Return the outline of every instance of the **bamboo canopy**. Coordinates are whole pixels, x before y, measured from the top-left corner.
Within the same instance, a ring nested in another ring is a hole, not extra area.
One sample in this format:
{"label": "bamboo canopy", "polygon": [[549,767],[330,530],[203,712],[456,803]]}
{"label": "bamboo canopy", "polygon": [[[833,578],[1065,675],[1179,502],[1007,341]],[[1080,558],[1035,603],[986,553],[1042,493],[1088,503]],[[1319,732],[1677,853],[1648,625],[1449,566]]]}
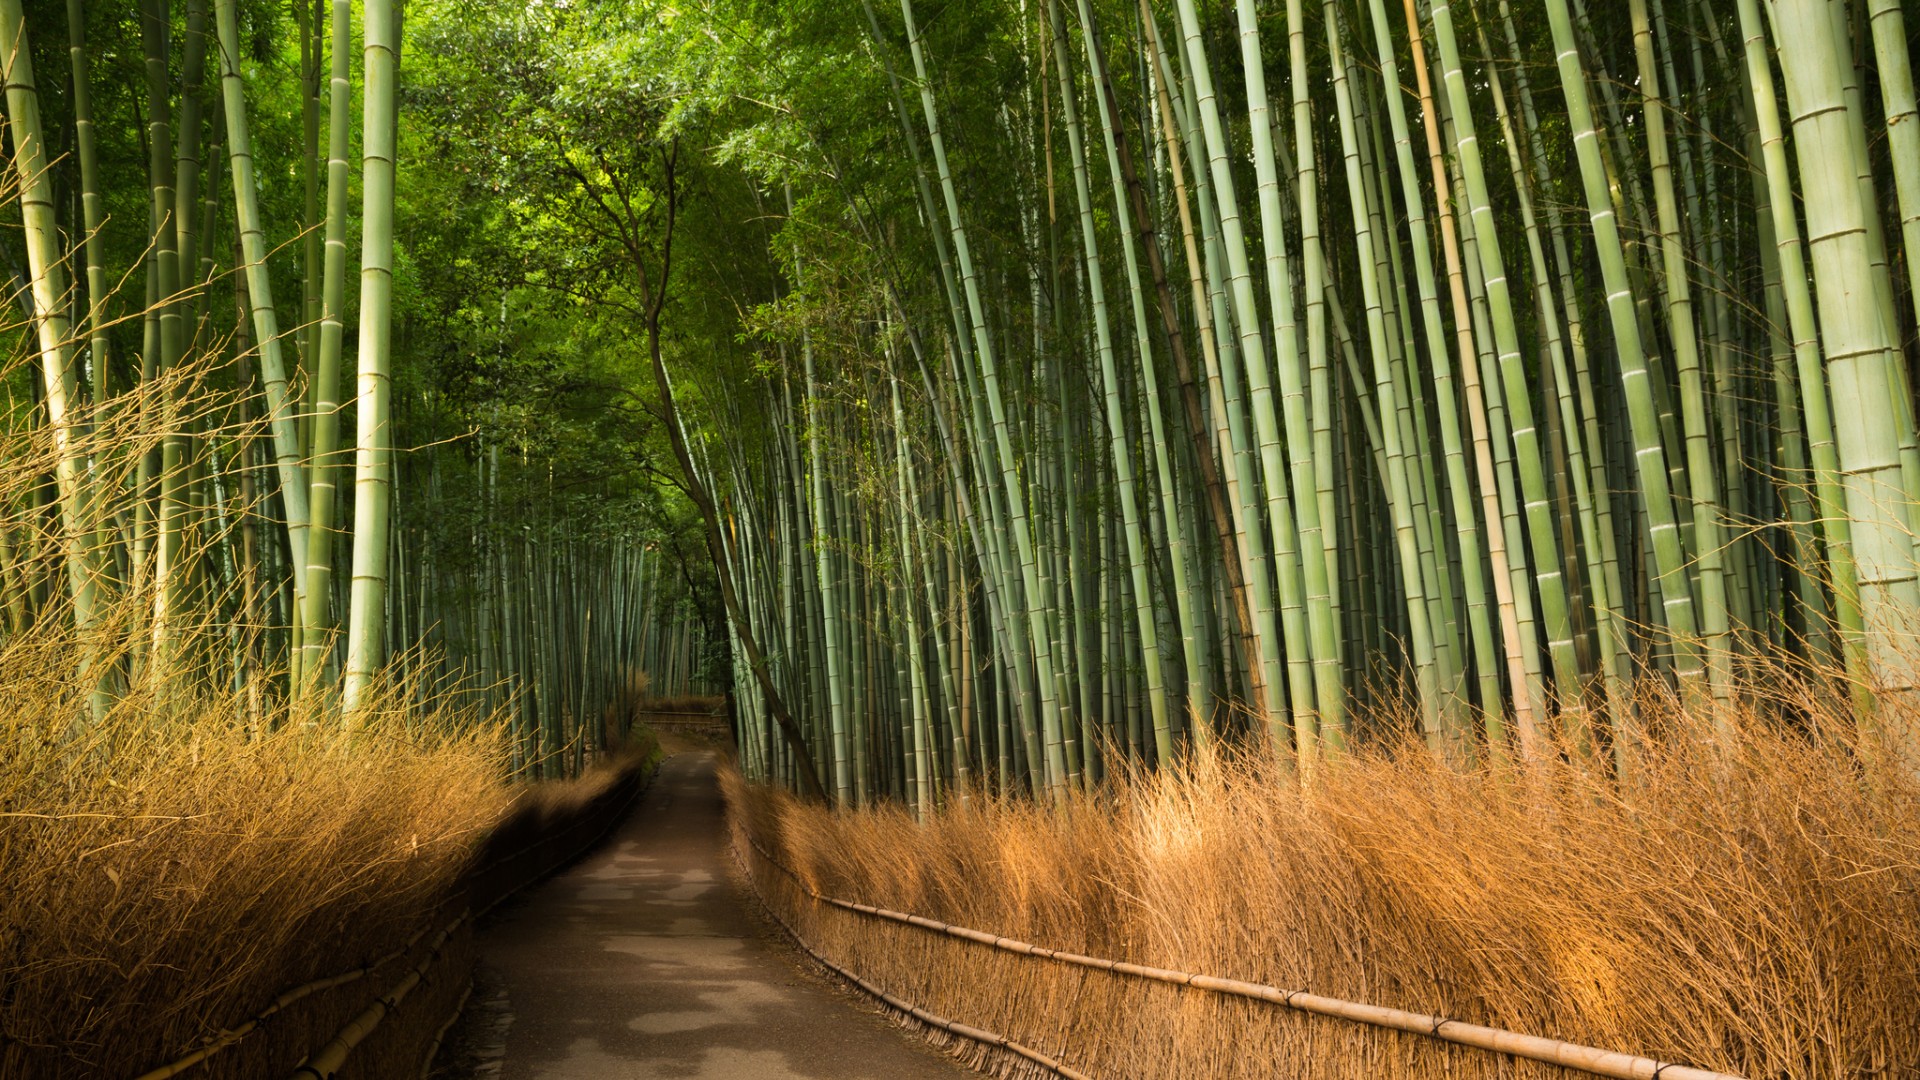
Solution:
{"label": "bamboo canopy", "polygon": [[[819,785],[842,805],[901,798],[924,812],[973,789],[1061,796],[1120,769],[1176,765],[1196,746],[1258,746],[1308,778],[1355,745],[1405,729],[1457,764],[1575,759],[1629,773],[1649,694],[1718,720],[1758,707],[1792,724],[1811,701],[1845,703],[1872,737],[1912,756],[1913,618],[1920,609],[1920,440],[1913,394],[1920,151],[1906,15],[1894,0],[1603,0],[1272,0],[1037,0],[927,17],[912,2],[764,16],[726,4],[680,23],[645,6],[620,16],[635,53],[596,52],[561,10],[500,15],[501,50],[580,49],[590,103],[548,61],[509,70],[455,50],[447,6],[301,2],[285,13],[240,0],[144,0],[136,12],[8,7],[7,125],[25,252],[18,293],[31,334],[20,417],[57,446],[1,538],[10,625],[64,619],[86,642],[74,660],[96,718],[128,690],[258,681],[278,701],[319,694],[350,715],[380,678],[421,674],[509,710],[525,767],[583,739],[632,675],[670,691],[731,690],[746,767],[758,778]],[[473,282],[421,282],[420,261],[522,229],[527,239],[445,263],[486,269]],[[502,388],[533,386],[550,341],[576,365],[538,408]],[[471,228],[416,187],[439,184],[505,216]],[[477,121],[470,102],[512,88],[517,133]],[[616,486],[602,474],[622,424],[644,462]],[[103,49],[139,71],[128,97],[99,95]],[[33,59],[65,44],[67,84],[48,91]],[[292,27],[283,76],[266,74],[269,30]],[[722,260],[747,220],[767,258]],[[618,388],[588,409],[561,399],[585,386]],[[124,421],[152,435],[117,447],[104,434]]]}

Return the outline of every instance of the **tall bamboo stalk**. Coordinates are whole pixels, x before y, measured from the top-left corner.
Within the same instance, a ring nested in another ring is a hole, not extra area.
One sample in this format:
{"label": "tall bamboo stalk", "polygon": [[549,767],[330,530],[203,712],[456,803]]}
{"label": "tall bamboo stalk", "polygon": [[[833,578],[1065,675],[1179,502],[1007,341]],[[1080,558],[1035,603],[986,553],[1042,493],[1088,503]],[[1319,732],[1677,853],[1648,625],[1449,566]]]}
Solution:
{"label": "tall bamboo stalk", "polygon": [[398,61],[397,12],[389,0],[367,0],[363,17],[364,58],[361,277],[356,406],[355,496],[351,586],[342,706],[351,715],[386,659],[385,629],[392,465],[390,417],[392,267]]}

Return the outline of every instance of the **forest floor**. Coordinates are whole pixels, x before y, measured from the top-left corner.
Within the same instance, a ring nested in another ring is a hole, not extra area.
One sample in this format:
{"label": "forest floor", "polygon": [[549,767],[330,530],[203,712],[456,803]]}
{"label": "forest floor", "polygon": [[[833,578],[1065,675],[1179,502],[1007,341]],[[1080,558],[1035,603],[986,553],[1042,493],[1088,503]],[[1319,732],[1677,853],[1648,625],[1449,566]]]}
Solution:
{"label": "forest floor", "polygon": [[685,1080],[943,1080],[975,1075],[886,1019],[872,1005],[818,973],[767,918],[726,859],[725,810],[712,751],[687,751],[672,755],[642,802],[603,848],[502,911],[479,931],[480,966],[472,999],[432,1071],[436,1080],[638,1080],[670,1077]]}

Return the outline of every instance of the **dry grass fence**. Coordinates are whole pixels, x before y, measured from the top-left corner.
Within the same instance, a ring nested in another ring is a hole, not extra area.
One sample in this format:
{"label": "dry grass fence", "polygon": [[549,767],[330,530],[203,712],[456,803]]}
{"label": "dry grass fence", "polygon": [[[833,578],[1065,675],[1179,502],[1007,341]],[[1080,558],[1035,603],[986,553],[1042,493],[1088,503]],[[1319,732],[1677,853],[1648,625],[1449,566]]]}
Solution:
{"label": "dry grass fence", "polygon": [[[437,941],[436,930],[544,873],[603,829],[620,789],[636,783],[633,753],[572,783],[517,787],[504,782],[505,744],[498,727],[475,717],[422,713],[405,692],[375,706],[351,731],[317,710],[291,712],[270,732],[248,723],[241,700],[205,696],[161,702],[130,696],[101,724],[75,727],[78,695],[48,638],[28,635],[0,647],[0,969],[0,1077],[134,1077],[245,1029],[245,1035],[180,1075],[219,1078],[284,1076],[432,954],[429,975],[351,1057],[341,1076],[408,1076],[463,992],[471,962],[471,925]],[[272,1009],[283,992],[317,980],[335,983]]]}
{"label": "dry grass fence", "polygon": [[686,694],[680,697],[660,698],[641,697],[633,707],[634,713],[658,735],[704,745],[731,745],[733,733],[727,707],[727,698]]}
{"label": "dry grass fence", "polygon": [[[974,796],[922,826],[899,807],[838,814],[728,776],[736,849],[774,911],[824,956],[929,1012],[1002,1034],[1096,1077],[1525,1077],[1566,1075],[1562,1069],[1249,1001],[1030,958],[825,906],[809,890],[1084,954],[1297,989],[1755,1077],[1920,1076],[1920,783],[1897,762],[1810,727],[1785,730],[1750,718],[1732,739],[1713,736],[1669,711],[1623,785],[1597,771],[1562,765],[1530,774],[1448,768],[1423,752],[1367,752],[1303,788],[1260,757],[1197,761],[1187,773],[1139,778],[1073,801],[1065,812]],[[799,875],[791,880],[752,851],[756,842]]]}

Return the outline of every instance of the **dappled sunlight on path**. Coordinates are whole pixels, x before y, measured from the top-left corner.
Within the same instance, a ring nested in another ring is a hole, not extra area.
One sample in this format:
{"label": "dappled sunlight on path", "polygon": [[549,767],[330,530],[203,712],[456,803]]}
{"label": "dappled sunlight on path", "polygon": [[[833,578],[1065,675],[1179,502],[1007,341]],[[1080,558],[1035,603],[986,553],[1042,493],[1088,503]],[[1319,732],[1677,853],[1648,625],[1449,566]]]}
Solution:
{"label": "dappled sunlight on path", "polygon": [[711,753],[689,753],[668,759],[656,784],[606,848],[535,891],[479,934],[483,968],[474,1008],[436,1076],[537,1080],[677,1078],[681,1080],[931,1080],[974,1075],[894,1026],[859,1000],[798,965],[789,946],[773,937],[723,863],[724,810]]}

